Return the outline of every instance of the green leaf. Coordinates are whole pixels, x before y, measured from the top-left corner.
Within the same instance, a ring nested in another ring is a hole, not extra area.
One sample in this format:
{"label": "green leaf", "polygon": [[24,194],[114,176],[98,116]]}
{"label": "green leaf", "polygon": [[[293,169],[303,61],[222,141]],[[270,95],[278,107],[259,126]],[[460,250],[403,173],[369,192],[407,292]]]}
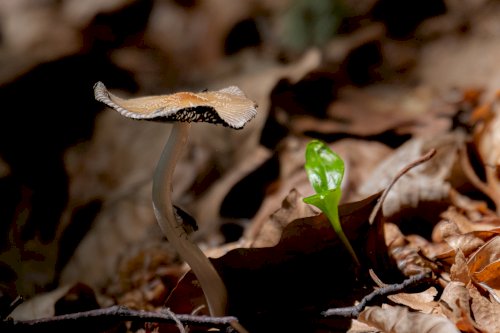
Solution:
{"label": "green leaf", "polygon": [[328,218],[338,236],[349,252],[355,262],[359,265],[359,261],[353,249],[343,231],[341,225],[338,212],[338,206],[342,195],[341,184],[344,174],[344,161],[324,143],[318,140],[313,140],[307,145],[306,152],[306,158],[305,169],[310,182],[316,193],[316,194],[303,199],[305,203],[313,205],[319,208]]}
{"label": "green leaf", "polygon": [[306,161],[305,168],[310,182],[312,186],[317,193],[321,193],[330,190],[340,188],[344,173],[344,161],[324,143],[318,140],[313,140],[307,145],[306,152]]}

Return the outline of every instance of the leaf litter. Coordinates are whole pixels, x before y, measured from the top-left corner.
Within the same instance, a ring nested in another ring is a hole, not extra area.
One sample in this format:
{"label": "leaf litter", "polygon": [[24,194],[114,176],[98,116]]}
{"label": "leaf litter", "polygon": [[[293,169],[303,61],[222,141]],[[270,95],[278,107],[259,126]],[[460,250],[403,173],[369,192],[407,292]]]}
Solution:
{"label": "leaf litter", "polygon": [[[198,221],[199,231],[193,235],[222,276],[229,293],[229,310],[249,332],[285,331],[320,332],[500,332],[500,251],[499,102],[498,83],[488,74],[488,81],[481,81],[481,71],[461,72],[472,63],[464,58],[471,53],[475,64],[478,50],[500,54],[492,41],[495,23],[483,1],[468,5],[473,13],[485,19],[476,24],[464,14],[465,9],[448,0],[449,13],[425,21],[415,33],[422,38],[422,53],[411,52],[418,46],[390,38],[390,26],[372,22],[334,41],[322,50],[313,47],[300,58],[291,56],[287,65],[276,62],[263,63],[249,71],[207,83],[211,88],[228,82],[238,85],[261,106],[256,121],[241,137],[206,127],[197,132],[179,167],[186,177],[177,177],[174,197]],[[61,272],[58,291],[34,297],[11,313],[14,319],[24,320],[61,314],[61,302],[72,299],[80,311],[119,304],[132,309],[157,310],[168,307],[173,314],[206,314],[205,300],[194,276],[157,232],[149,200],[149,181],[159,145],[167,133],[160,124],[130,125],[105,112],[98,118],[94,140],[87,147],[68,150],[66,164],[71,179],[69,210],[94,199],[104,202],[91,227]],[[343,229],[360,257],[361,267],[356,266],[337,238],[325,216],[301,199],[312,194],[303,166],[305,146],[313,138],[322,139],[345,160],[346,170],[340,214]],[[355,318],[321,316],[325,310],[356,306],[369,292],[390,286],[421,273],[429,273],[433,278],[418,286],[376,298]],[[390,190],[370,224],[370,218],[385,189],[399,171],[431,149],[437,150],[434,157],[404,174]],[[236,14],[231,19],[218,22],[212,41],[217,40],[252,5],[236,6],[228,11]],[[203,47],[203,41],[196,39],[197,47],[204,71],[221,56],[214,46]],[[173,55],[172,43],[159,39],[154,30],[167,29],[156,19],[148,31],[150,43]],[[356,51],[371,50],[374,44],[381,60],[367,65],[362,74]],[[124,329],[131,332],[154,329],[164,332],[181,329],[170,325],[129,325]],[[117,57],[143,79],[152,75],[138,71],[129,51]],[[91,287],[99,304],[84,302],[89,292],[84,287],[68,288],[79,281]],[[138,159],[124,148],[127,136],[137,139],[131,147]],[[220,66],[221,73],[240,64],[226,63]],[[203,13],[197,11],[200,27],[208,22]],[[448,59],[462,70],[454,72],[444,61]],[[190,14],[185,12],[176,19],[187,20]],[[460,41],[470,49],[461,54]],[[227,211],[228,202],[241,206]],[[187,71],[185,58],[177,63]],[[187,77],[200,76],[194,68]],[[68,224],[72,214],[68,211],[64,218]],[[216,14],[220,4],[207,11]],[[492,66],[488,57],[481,66]]]}

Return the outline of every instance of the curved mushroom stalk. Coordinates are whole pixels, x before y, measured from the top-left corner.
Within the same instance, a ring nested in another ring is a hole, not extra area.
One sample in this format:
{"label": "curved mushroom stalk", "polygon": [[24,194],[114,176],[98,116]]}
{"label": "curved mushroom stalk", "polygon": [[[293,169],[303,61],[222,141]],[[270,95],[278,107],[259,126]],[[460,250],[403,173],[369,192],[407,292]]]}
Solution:
{"label": "curved mushroom stalk", "polygon": [[190,123],[174,123],[168,141],[164,148],[154,174],[152,195],[154,211],[159,225],[173,247],[177,250],[179,254],[190,266],[197,278],[204,292],[211,316],[221,316],[225,315],[227,299],[227,292],[225,286],[217,272],[209,260],[203,253],[198,246],[191,242],[182,224],[178,222],[174,210],[171,197],[172,193],[171,185],[173,173],[177,162],[188,139]]}
{"label": "curved mushroom stalk", "polygon": [[143,97],[126,100],[110,94],[102,83],[98,82],[94,87],[95,98],[128,117],[135,119],[160,120],[174,123],[170,136],[165,146],[157,165],[153,180],[153,191],[152,196],[155,215],[162,231],[172,245],[189,265],[199,281],[204,293],[211,316],[221,316],[225,315],[227,300],[227,293],[224,283],[210,261],[203,253],[198,246],[190,240],[181,222],[177,221],[172,202],[172,178],[175,166],[188,139],[189,122],[208,122],[238,129],[242,128],[250,120],[256,115],[256,105],[244,95],[240,89],[234,86],[213,92],[192,93],[186,92],[169,95]]}

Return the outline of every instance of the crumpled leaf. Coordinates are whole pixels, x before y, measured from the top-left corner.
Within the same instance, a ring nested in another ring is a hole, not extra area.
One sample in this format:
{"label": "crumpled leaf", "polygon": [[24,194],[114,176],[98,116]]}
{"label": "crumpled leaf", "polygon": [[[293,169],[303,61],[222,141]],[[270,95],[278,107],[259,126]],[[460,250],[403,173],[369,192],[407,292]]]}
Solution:
{"label": "crumpled leaf", "polygon": [[450,279],[456,282],[460,282],[466,285],[470,282],[470,274],[468,269],[467,264],[466,258],[463,252],[459,248],[456,253],[454,262],[450,269]]}
{"label": "crumpled leaf", "polygon": [[439,303],[443,313],[450,320],[455,324],[458,329],[465,332],[472,332],[474,333],[479,332],[477,325],[471,315],[471,310],[470,303],[471,299],[468,291],[464,284],[460,282],[450,282],[444,289]]}
{"label": "crumpled leaf", "polygon": [[500,304],[500,236],[496,236],[489,241],[476,251],[469,259],[467,264],[473,281],[480,286],[488,291],[493,298]]}
{"label": "crumpled leaf", "polygon": [[418,310],[422,313],[430,313],[436,308],[437,304],[434,299],[438,292],[435,287],[430,287],[424,291],[417,293],[400,293],[393,295],[388,296],[389,299],[397,304],[404,305],[414,310]]}
{"label": "crumpled leaf", "polygon": [[446,211],[441,214],[442,218],[452,222],[458,227],[458,232],[463,234],[474,231],[484,231],[489,230],[500,227],[500,220],[498,217],[494,218],[481,218],[477,220],[472,220],[468,217],[458,211],[456,207],[450,206]]}
{"label": "crumpled leaf", "polygon": [[500,165],[500,109],[499,105],[500,95],[498,92],[494,100],[478,107],[475,112],[479,121],[476,121],[474,135],[474,142],[484,168],[486,181],[480,180],[470,166],[468,161],[463,159],[464,168],[472,182],[475,185],[489,197],[496,204],[497,213],[500,212],[500,180],[498,176],[498,169]]}
{"label": "crumpled leaf", "polygon": [[251,247],[269,247],[274,246],[279,242],[284,228],[291,222],[297,219],[317,214],[311,207],[303,202],[303,197],[297,190],[292,189],[288,196],[283,200],[281,208],[270,216],[269,222],[265,223],[259,231],[259,233],[251,245]]}
{"label": "crumpled leaf", "polygon": [[459,147],[463,144],[464,136],[462,132],[454,132],[431,138],[415,138],[402,145],[391,155],[377,166],[370,176],[369,180],[364,183],[358,191],[362,195],[375,192],[385,188],[397,172],[403,168],[408,162],[416,159],[434,147],[437,151],[436,156],[426,163],[413,169],[403,176],[393,187],[384,204],[384,215],[389,216],[397,212],[404,207],[417,207],[421,201],[438,202],[448,198],[451,186],[449,180],[453,172],[453,167],[457,159]]}
{"label": "crumpled leaf", "polygon": [[486,332],[491,333],[500,332],[500,304],[494,300],[490,300],[479,293],[479,292],[472,284],[468,288],[472,301],[471,308],[474,315],[475,320],[477,324],[480,328],[482,332]]}
{"label": "crumpled leaf", "polygon": [[407,308],[401,307],[383,306],[385,307],[368,307],[359,315],[358,320],[364,323],[377,328],[386,333],[459,333],[459,330],[447,318],[437,315],[409,312]]}

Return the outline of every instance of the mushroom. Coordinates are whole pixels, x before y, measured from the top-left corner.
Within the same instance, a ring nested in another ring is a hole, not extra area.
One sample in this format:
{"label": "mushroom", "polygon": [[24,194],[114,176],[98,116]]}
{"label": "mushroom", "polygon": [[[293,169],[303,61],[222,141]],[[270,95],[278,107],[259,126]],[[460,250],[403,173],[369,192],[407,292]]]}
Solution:
{"label": "mushroom", "polygon": [[243,92],[236,86],[232,86],[216,91],[209,91],[197,93],[183,92],[167,95],[151,96],[129,99],[123,99],[109,93],[102,82],[97,82],[94,86],[95,99],[114,109],[124,116],[129,118],[170,122],[174,123],[170,135],[159,160],[153,178],[152,200],[156,219],[163,233],[185,262],[189,265],[199,281],[207,302],[210,314],[214,316],[225,316],[227,300],[227,293],[224,283],[210,261],[196,244],[191,241],[182,223],[176,214],[171,200],[172,188],[172,177],[175,166],[187,141],[190,122],[204,122],[222,125],[236,129],[240,129],[257,114],[256,104],[245,96]]}

